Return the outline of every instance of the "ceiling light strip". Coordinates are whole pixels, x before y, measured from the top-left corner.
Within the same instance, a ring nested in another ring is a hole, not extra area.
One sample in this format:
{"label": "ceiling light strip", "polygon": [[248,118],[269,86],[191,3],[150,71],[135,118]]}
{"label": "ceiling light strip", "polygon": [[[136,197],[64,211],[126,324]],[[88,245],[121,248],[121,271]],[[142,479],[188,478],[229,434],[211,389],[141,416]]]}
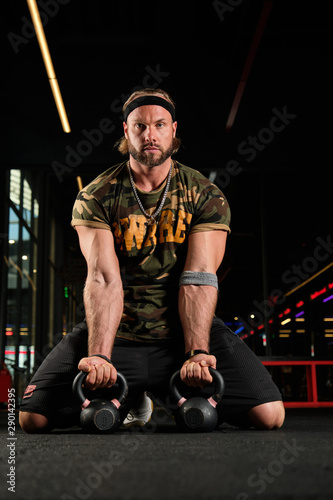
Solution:
{"label": "ceiling light strip", "polygon": [[240,103],[242,96],[244,92],[248,77],[258,49],[259,45],[261,39],[273,4],[273,0],[265,0],[260,17],[249,51],[244,67],[236,92],[232,106],[227,120],[226,127],[226,132],[230,131],[233,125]]}
{"label": "ceiling light strip", "polygon": [[303,282],[299,285],[295,287],[295,288],[284,294],[284,297],[286,297],[290,295],[308,283],[324,272],[332,266],[333,266],[333,262],[332,262],[321,270]]}
{"label": "ceiling light strip", "polygon": [[71,132],[69,123],[62,97],[56,76],[48,46],[43,27],[40,16],[36,0],[27,0],[27,2],[38,41],[44,62],[49,81],[58,112],[63,130],[67,133]]}

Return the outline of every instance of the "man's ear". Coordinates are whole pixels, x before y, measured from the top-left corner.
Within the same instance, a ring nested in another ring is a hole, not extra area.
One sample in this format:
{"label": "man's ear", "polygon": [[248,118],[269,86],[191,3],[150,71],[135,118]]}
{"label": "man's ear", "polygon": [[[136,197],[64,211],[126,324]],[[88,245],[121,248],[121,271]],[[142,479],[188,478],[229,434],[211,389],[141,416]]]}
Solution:
{"label": "man's ear", "polygon": [[127,129],[128,131],[127,123],[125,122],[123,122],[123,126],[125,138],[128,139],[128,138]]}
{"label": "man's ear", "polygon": [[177,121],[173,122],[173,137],[176,137],[176,132],[178,123],[176,122]]}

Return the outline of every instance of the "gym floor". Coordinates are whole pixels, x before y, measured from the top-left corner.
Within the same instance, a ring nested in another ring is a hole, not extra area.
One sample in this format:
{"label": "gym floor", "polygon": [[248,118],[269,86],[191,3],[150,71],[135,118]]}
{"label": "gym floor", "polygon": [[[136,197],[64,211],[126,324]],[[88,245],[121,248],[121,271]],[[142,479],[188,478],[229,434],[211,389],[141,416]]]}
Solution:
{"label": "gym floor", "polygon": [[0,495],[2,499],[29,500],[74,500],[78,499],[147,500],[153,499],[164,500],[246,500],[250,499],[327,500],[333,498],[333,408],[313,409],[287,409],[285,425],[278,431],[245,430],[225,425],[212,433],[204,434],[185,434],[179,432],[173,420],[157,407],[154,412],[152,421],[139,431],[121,430],[112,435],[97,436],[84,434],[78,429],[55,431],[46,435],[27,435],[16,425],[15,436],[9,436],[7,410],[0,411],[1,455],[1,472]]}

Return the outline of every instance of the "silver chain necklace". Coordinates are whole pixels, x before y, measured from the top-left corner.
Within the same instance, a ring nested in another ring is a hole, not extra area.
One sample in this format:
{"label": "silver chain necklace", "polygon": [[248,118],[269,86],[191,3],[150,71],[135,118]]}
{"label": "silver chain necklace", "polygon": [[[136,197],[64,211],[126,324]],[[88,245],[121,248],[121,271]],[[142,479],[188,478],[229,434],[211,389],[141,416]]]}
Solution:
{"label": "silver chain necklace", "polygon": [[132,189],[139,206],[142,212],[148,220],[148,225],[153,225],[156,221],[157,216],[159,215],[164,205],[170,185],[172,170],[172,161],[171,163],[171,167],[170,168],[166,185],[160,204],[157,210],[151,215],[146,212],[138,195],[134,182],[131,171],[130,165],[128,162],[128,167],[129,177]]}

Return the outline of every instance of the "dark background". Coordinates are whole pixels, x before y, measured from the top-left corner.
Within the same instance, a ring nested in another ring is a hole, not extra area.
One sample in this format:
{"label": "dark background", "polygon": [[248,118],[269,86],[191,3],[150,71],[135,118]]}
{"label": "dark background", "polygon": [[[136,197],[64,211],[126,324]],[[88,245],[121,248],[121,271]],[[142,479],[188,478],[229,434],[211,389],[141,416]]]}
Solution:
{"label": "dark background", "polygon": [[[288,285],[280,281],[283,273],[312,254],[318,237],[325,239],[331,234],[332,192],[330,170],[331,92],[329,34],[331,20],[329,2],[278,0],[271,2],[249,0],[237,1],[158,1],[48,0],[38,2],[45,24],[44,28],[72,130],[71,134],[63,134],[26,2],[19,0],[5,3],[2,19],[3,44],[2,143],[2,168],[25,168],[43,172],[52,186],[51,200],[62,221],[67,248],[77,245],[76,234],[70,227],[71,210],[77,191],[76,176],[81,175],[84,185],[101,172],[122,159],[112,146],[122,134],[121,104],[135,88],[145,86],[159,87],[169,92],[177,104],[178,133],[183,145],[175,158],[213,178],[225,193],[232,210],[232,229],[222,270],[221,309],[226,317],[238,314],[245,315],[253,308],[253,300],[263,298],[263,247],[265,251],[268,291],[279,287],[286,292]],[[254,59],[245,83],[245,88],[232,129],[226,132],[226,122],[250,52]],[[103,119],[109,119],[110,132],[95,136],[95,145],[84,148],[85,134],[99,128]],[[267,22],[262,23],[263,34],[257,50],[250,50],[263,8],[271,7]],[[279,132],[267,130],[276,112],[286,114],[286,122]],[[239,173],[228,177],[226,169],[233,159],[239,166]],[[263,139],[250,155],[248,142],[259,137]]]}

